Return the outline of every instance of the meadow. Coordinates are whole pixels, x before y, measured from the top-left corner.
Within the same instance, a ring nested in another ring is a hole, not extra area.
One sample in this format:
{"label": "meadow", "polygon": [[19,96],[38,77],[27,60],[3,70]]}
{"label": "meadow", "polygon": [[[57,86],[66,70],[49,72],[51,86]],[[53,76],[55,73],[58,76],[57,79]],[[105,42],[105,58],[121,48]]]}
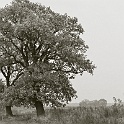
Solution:
{"label": "meadow", "polygon": [[37,118],[36,115],[35,109],[29,108],[21,108],[13,107],[13,114],[16,116],[12,117],[7,117],[2,113],[5,113],[1,111],[0,118],[0,124],[124,124],[124,106],[118,105],[112,105],[114,106],[100,107],[70,107],[54,109],[50,109],[46,108],[45,111],[46,111],[46,115],[45,116],[41,118]]}

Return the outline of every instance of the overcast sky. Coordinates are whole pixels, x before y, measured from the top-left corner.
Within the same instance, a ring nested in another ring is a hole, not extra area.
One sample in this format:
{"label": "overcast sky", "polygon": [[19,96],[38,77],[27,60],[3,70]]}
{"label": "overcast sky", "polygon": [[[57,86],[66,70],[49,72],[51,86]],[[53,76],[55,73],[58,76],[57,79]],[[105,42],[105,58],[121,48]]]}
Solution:
{"label": "overcast sky", "polygon": [[[79,102],[83,100],[84,99],[94,100],[98,100],[102,98],[106,99],[109,102],[113,102],[113,97],[119,98],[124,101],[124,47],[124,1],[122,0],[32,0],[30,1],[41,3],[41,4],[46,6],[50,6],[50,8],[56,12],[63,14],[66,13],[71,16],[73,17],[77,17],[79,22],[80,23],[81,23],[85,31],[82,37],[86,42],[86,43],[89,47],[87,54],[89,59],[92,60],[97,67],[94,72],[93,76],[87,73],[86,74],[85,72],[83,76],[77,76],[75,80],[71,81],[72,82],[74,87],[77,91],[78,99],[72,101],[75,102]],[[0,0],[0,7],[4,7],[7,3],[8,4],[13,0]]]}

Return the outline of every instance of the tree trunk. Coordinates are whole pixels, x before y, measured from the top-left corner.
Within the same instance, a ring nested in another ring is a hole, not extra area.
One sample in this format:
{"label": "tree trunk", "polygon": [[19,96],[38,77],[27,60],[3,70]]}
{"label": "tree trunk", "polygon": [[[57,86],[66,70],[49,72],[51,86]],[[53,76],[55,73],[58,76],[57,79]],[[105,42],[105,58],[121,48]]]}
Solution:
{"label": "tree trunk", "polygon": [[9,116],[13,116],[11,106],[6,106],[6,115]]}
{"label": "tree trunk", "polygon": [[36,101],[35,104],[36,109],[37,117],[44,116],[45,115],[44,106],[43,108],[43,103],[40,101]]}
{"label": "tree trunk", "polygon": [[[6,66],[8,67],[3,67],[2,66],[1,71],[6,80],[6,84],[7,88],[11,86],[10,84],[10,80],[11,72],[10,65]],[[5,106],[6,110],[6,115],[9,116],[13,116],[11,108],[11,104]],[[7,71],[4,71],[5,70]]]}
{"label": "tree trunk", "polygon": [[[11,106],[12,108],[11,104],[10,104],[6,106],[6,115],[9,116],[13,116]],[[9,74],[7,78],[6,76],[6,80],[7,88],[10,87],[10,80],[9,82],[10,77]],[[9,72],[9,67],[8,70]]]}

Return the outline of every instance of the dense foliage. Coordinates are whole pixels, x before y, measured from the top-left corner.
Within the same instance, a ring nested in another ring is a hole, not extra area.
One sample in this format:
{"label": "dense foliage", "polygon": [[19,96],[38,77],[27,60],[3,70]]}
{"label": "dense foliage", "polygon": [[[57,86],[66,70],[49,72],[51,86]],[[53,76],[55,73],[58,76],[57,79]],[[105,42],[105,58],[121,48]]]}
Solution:
{"label": "dense foliage", "polygon": [[81,35],[84,31],[82,27],[78,22],[78,19],[75,17],[71,17],[66,14],[62,15],[53,11],[49,7],[45,7],[39,4],[31,2],[27,0],[13,0],[12,4],[0,9],[0,49],[1,49],[0,53],[2,58],[4,58],[5,64],[3,64],[3,60],[1,58],[0,62],[5,69],[9,67],[9,71],[11,70],[13,73],[15,70],[17,76],[11,86],[7,88],[4,94],[4,101],[8,101],[12,104],[18,105],[22,104],[27,106],[35,104],[36,101],[40,101],[44,104],[48,105],[49,104],[55,107],[69,102],[74,97],[76,97],[76,92],[73,88],[70,82],[70,79],[74,79],[76,74],[82,75],[84,71],[92,74],[95,67],[85,54],[88,48],[88,47],[82,39]]}

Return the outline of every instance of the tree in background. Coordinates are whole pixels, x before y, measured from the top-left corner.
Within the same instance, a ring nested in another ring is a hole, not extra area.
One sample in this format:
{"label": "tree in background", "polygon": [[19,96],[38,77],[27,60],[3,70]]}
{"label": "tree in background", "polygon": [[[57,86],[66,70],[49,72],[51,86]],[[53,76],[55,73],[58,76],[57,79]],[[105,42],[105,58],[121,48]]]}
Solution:
{"label": "tree in background", "polygon": [[77,74],[82,75],[84,71],[88,72],[88,73],[92,74],[95,67],[92,63],[86,56],[85,54],[88,48],[88,47],[85,43],[81,38],[81,34],[83,34],[84,30],[80,24],[78,24],[78,19],[74,17],[74,19],[66,14],[62,15],[54,12],[48,7],[45,7],[39,4],[31,2],[27,0],[14,0],[11,5],[7,6],[0,10],[0,32],[1,36],[0,38],[0,42],[4,43],[5,46],[9,44],[13,50],[6,50],[6,58],[11,58],[15,64],[20,66],[24,69],[22,74],[16,81],[15,85],[8,88],[9,93],[8,98],[14,99],[12,104],[19,105],[24,105],[28,106],[31,105],[35,107],[37,112],[37,115],[40,116],[45,114],[44,109],[44,105],[50,105],[54,107],[62,106],[70,101],[73,97],[77,97],[76,92],[73,88],[71,82],[70,84],[70,79],[74,79]]}
{"label": "tree in background", "polygon": [[107,100],[103,99],[101,99],[98,101],[100,106],[107,106]]}
{"label": "tree in background", "polygon": [[103,106],[103,107],[107,106],[107,101],[105,99],[101,99],[99,100],[95,100],[91,101],[87,100],[84,100],[78,104],[82,107],[98,107]]}
{"label": "tree in background", "polygon": [[13,99],[11,98],[6,97],[8,98],[5,97],[10,94],[10,91],[9,93],[8,88],[14,85],[15,85],[16,80],[23,74],[23,69],[18,63],[14,64],[16,63],[12,60],[14,59],[6,55],[8,54],[5,53],[8,53],[12,51],[13,51],[11,44],[9,44],[3,45],[5,44],[4,40],[1,39],[0,48],[0,70],[5,80],[4,82],[6,87],[7,87],[4,91],[4,92],[1,97],[2,103],[3,101],[5,108],[6,106],[6,115],[13,116],[11,108],[12,107],[12,103]]}

